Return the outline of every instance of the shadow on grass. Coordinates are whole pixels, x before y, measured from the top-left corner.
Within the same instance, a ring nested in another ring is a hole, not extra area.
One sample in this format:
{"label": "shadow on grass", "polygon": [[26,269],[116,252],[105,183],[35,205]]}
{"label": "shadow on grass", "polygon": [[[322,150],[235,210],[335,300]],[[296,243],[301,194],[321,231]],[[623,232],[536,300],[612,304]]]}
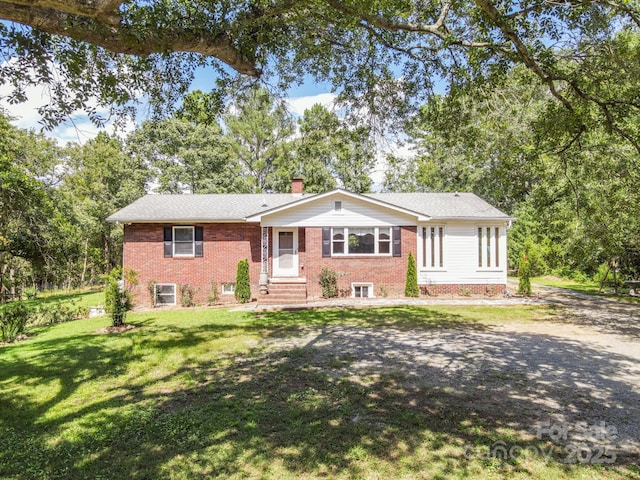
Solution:
{"label": "shadow on grass", "polygon": [[[464,458],[464,445],[491,446],[498,442],[535,447],[541,442],[519,438],[519,430],[535,434],[534,421],[551,419],[545,413],[581,412],[586,422],[591,411],[609,411],[602,403],[603,396],[631,419],[640,418],[640,394],[614,375],[630,361],[627,357],[607,354],[550,336],[499,335],[481,330],[453,331],[448,327],[461,325],[455,315],[441,320],[427,310],[412,312],[396,308],[389,309],[309,312],[299,322],[307,326],[317,325],[318,333],[305,343],[270,348],[293,318],[286,314],[267,314],[254,323],[240,327],[227,324],[197,326],[187,330],[173,325],[153,325],[121,335],[115,343],[90,335],[33,343],[23,360],[18,362],[8,350],[0,358],[0,421],[4,432],[0,439],[0,478],[225,478],[366,476],[380,470],[383,476],[473,477],[487,466],[503,475],[534,475],[525,461]],[[187,358],[191,350],[230,335],[229,328],[242,332],[259,332],[267,344],[240,356],[213,356],[163,369],[163,375],[144,381],[120,381],[137,362],[140,373],[155,366],[144,360],[148,352],[175,350]],[[57,382],[56,393],[44,402],[37,402],[15,384],[35,384]],[[95,382],[97,398],[85,404],[73,404],[73,393],[86,382]],[[392,326],[407,328],[404,336],[397,337],[390,329],[365,327],[388,326],[393,314]],[[338,321],[346,314],[357,322],[343,328]]]}
{"label": "shadow on grass", "polygon": [[486,326],[468,319],[461,315],[452,313],[444,313],[422,307],[410,306],[391,306],[393,307],[365,308],[338,308],[312,309],[292,312],[282,311],[256,313],[257,325],[263,325],[269,327],[276,325],[283,327],[290,326],[294,328],[309,326],[340,324],[348,323],[366,327],[393,327],[403,329],[426,328],[436,328],[447,329],[458,328],[484,330]]}

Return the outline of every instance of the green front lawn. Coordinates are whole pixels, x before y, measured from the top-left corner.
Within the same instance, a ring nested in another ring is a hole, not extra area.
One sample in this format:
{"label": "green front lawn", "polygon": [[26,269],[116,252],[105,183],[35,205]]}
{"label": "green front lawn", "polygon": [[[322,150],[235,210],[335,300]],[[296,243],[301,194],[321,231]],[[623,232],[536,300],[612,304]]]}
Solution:
{"label": "green front lawn", "polygon": [[634,302],[640,302],[640,298],[628,296],[629,288],[625,286],[618,289],[618,295],[613,294],[611,286],[605,286],[600,292],[600,286],[598,282],[591,281],[585,282],[578,282],[574,280],[552,276],[531,277],[531,283],[547,286],[563,288],[581,293],[609,298]]}
{"label": "green front lawn", "polygon": [[220,310],[161,310],[129,315],[128,322],[137,328],[118,334],[97,333],[110,323],[106,317],[35,328],[30,339],[0,348],[0,478],[39,479],[276,478],[639,478],[633,467],[566,466],[531,455],[508,461],[465,456],[465,446],[518,441],[518,435],[505,423],[499,425],[469,414],[468,405],[458,405],[452,392],[426,388],[410,389],[394,374],[365,379],[336,373],[349,366],[351,359],[341,355],[318,361],[311,346],[267,352],[260,341],[302,332],[305,328],[349,324],[375,329],[388,325],[401,329],[484,328],[494,322],[531,321],[554,314],[548,307],[519,306],[515,307],[398,307],[350,310],[344,309],[258,314]]}

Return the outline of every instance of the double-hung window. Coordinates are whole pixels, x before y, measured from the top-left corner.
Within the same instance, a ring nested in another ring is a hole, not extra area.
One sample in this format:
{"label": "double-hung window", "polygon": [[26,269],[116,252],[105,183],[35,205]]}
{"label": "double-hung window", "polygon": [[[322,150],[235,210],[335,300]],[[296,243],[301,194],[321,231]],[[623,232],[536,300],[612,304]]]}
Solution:
{"label": "double-hung window", "polygon": [[443,269],[445,265],[444,261],[445,229],[444,225],[427,225],[421,227],[420,238],[421,243],[420,248],[421,263],[420,265],[422,269]]}
{"label": "double-hung window", "polygon": [[496,226],[478,226],[477,228],[478,268],[500,268],[500,227]]}
{"label": "double-hung window", "polygon": [[175,226],[173,229],[173,256],[194,256],[195,252],[194,243],[194,227],[190,226]]}
{"label": "double-hung window", "polygon": [[203,226],[190,226],[178,225],[171,227],[164,227],[164,257],[203,257]]}

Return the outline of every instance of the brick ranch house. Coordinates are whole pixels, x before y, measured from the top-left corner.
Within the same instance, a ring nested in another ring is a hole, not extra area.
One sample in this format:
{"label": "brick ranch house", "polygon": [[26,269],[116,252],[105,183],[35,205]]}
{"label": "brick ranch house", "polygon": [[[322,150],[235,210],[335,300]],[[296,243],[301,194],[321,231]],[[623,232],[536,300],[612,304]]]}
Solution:
{"label": "brick ranch house", "polygon": [[149,306],[152,300],[146,292],[148,283],[155,283],[155,304],[179,304],[180,285],[187,283],[197,288],[196,302],[205,303],[215,283],[222,302],[232,302],[238,261],[248,258],[252,293],[259,303],[298,303],[322,297],[318,274],[324,266],[337,272],[340,293],[354,297],[404,296],[408,252],[413,252],[418,267],[418,282],[424,294],[504,293],[507,277],[506,232],[513,219],[472,193],[380,193],[360,195],[339,189],[319,194],[302,194],[302,180],[294,179],[291,194],[236,194],[146,195],[106,219],[124,226],[123,265],[138,272],[137,304]]}

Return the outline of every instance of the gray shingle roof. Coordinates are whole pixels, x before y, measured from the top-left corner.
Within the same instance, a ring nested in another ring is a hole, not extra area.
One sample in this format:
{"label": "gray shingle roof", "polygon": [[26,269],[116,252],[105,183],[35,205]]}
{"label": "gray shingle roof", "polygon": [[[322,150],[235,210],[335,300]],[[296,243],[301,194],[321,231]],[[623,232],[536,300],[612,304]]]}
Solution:
{"label": "gray shingle roof", "polygon": [[[284,205],[312,197],[312,195],[272,194],[210,194],[188,195],[165,195],[151,194],[141,198],[108,217],[107,221],[124,223],[143,222],[243,221],[246,217]],[[502,219],[507,220],[511,218],[474,194],[470,193],[377,193],[364,196],[435,218],[451,218]]]}
{"label": "gray shingle roof", "polygon": [[207,194],[188,195],[149,194],[135,201],[107,218],[107,221],[124,223],[139,222],[204,221],[225,221],[242,220],[247,216],[301,199],[300,195],[284,194]]}
{"label": "gray shingle roof", "polygon": [[411,210],[419,212],[434,218],[486,218],[497,219],[502,218],[506,220],[511,218],[473,193],[385,193],[367,194],[366,196]]}

